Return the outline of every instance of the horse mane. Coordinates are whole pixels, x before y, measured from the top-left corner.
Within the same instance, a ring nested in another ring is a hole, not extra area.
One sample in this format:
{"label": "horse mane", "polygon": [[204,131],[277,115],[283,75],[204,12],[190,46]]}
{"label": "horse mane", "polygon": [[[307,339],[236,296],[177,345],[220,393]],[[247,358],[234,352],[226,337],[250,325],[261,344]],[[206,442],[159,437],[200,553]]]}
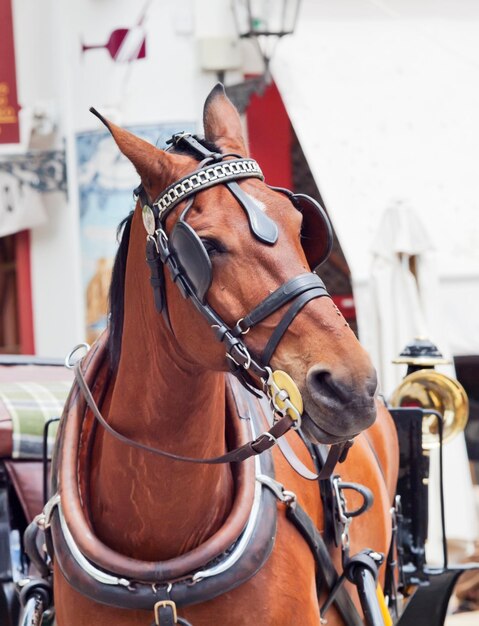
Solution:
{"label": "horse mane", "polygon": [[[117,369],[121,353],[121,345],[124,315],[124,295],[126,264],[129,245],[131,226],[134,210],[129,215],[122,220],[118,226],[117,231],[117,238],[119,242],[119,247],[116,254],[113,267],[112,276],[109,292],[109,310],[108,314],[109,326],[108,348],[110,359],[110,367],[114,373]],[[196,135],[192,136],[211,152],[220,152],[220,148],[216,144]],[[192,156],[198,160],[198,156],[180,144],[174,147],[171,152],[184,155]]]}
{"label": "horse mane", "polygon": [[132,210],[129,215],[122,220],[118,226],[117,231],[117,238],[119,242],[119,247],[116,254],[113,267],[109,293],[109,328],[108,347],[110,359],[110,366],[112,371],[116,371],[119,363],[120,356],[124,314],[124,300],[125,282],[126,264],[128,253],[132,219],[134,213]]}

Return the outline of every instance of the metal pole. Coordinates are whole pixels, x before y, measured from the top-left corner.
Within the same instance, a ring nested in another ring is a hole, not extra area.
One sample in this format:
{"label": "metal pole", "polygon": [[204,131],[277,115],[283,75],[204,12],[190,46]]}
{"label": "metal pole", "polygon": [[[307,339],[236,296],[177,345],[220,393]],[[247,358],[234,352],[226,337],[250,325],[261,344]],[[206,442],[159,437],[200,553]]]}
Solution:
{"label": "metal pole", "polygon": [[354,582],[357,587],[359,597],[367,626],[384,626],[384,622],[376,595],[376,587],[377,583],[372,573],[368,568],[356,566],[353,572],[353,576]]}
{"label": "metal pole", "polygon": [[42,595],[38,593],[34,593],[27,601],[24,607],[22,616],[20,626],[41,626],[42,618],[44,611],[44,604]]}

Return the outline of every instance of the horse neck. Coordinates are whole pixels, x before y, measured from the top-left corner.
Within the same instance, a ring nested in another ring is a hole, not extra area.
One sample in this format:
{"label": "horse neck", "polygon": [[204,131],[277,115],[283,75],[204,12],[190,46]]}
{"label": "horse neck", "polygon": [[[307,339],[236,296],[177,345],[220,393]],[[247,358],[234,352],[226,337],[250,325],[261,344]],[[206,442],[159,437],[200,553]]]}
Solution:
{"label": "horse neck", "polygon": [[[144,264],[144,236],[143,249],[140,253],[131,241],[128,255],[125,291],[125,310],[121,356],[108,410],[108,421],[123,434],[135,440],[179,455],[203,458],[221,455],[225,450],[225,397],[224,374],[201,369],[184,358],[171,332],[167,330],[153,304],[153,297],[146,272],[129,272],[128,264],[138,261]],[[231,508],[233,485],[229,466],[200,465],[170,460],[126,446],[101,432],[97,438],[92,476],[92,516],[94,525],[100,537],[114,548],[137,558],[152,559],[172,558],[198,545],[218,529]]]}

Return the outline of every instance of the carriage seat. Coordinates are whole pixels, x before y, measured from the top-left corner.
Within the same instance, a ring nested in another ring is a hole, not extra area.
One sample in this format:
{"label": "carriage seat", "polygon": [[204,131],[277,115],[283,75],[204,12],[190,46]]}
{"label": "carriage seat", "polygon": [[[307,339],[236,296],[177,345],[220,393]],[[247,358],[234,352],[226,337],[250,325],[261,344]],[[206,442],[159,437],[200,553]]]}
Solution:
{"label": "carriage seat", "polygon": [[[6,470],[20,502],[27,521],[31,521],[43,508],[43,434],[45,423],[50,419],[60,417],[72,383],[72,373],[64,367],[57,365],[47,365],[33,358],[31,363],[11,364],[0,363],[0,461]],[[49,429],[48,448],[51,451],[56,433],[57,423],[53,423]]]}

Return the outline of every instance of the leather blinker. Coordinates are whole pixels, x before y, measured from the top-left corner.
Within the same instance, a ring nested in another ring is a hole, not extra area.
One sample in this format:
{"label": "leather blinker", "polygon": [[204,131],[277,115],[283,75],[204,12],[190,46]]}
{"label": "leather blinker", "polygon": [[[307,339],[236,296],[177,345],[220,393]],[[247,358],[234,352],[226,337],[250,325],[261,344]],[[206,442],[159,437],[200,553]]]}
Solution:
{"label": "leather blinker", "polygon": [[174,255],[178,264],[184,275],[188,280],[194,290],[196,295],[201,302],[205,302],[206,294],[212,282],[212,265],[209,256],[196,232],[184,221],[180,220],[175,225],[169,239],[169,246],[171,251]]}
{"label": "leather blinker", "polygon": [[303,194],[293,194],[291,199],[296,208],[303,214],[303,221],[301,237],[302,246],[311,268],[314,269],[326,261],[331,252],[333,244],[333,235],[332,226],[328,216],[322,206],[310,196]]}

